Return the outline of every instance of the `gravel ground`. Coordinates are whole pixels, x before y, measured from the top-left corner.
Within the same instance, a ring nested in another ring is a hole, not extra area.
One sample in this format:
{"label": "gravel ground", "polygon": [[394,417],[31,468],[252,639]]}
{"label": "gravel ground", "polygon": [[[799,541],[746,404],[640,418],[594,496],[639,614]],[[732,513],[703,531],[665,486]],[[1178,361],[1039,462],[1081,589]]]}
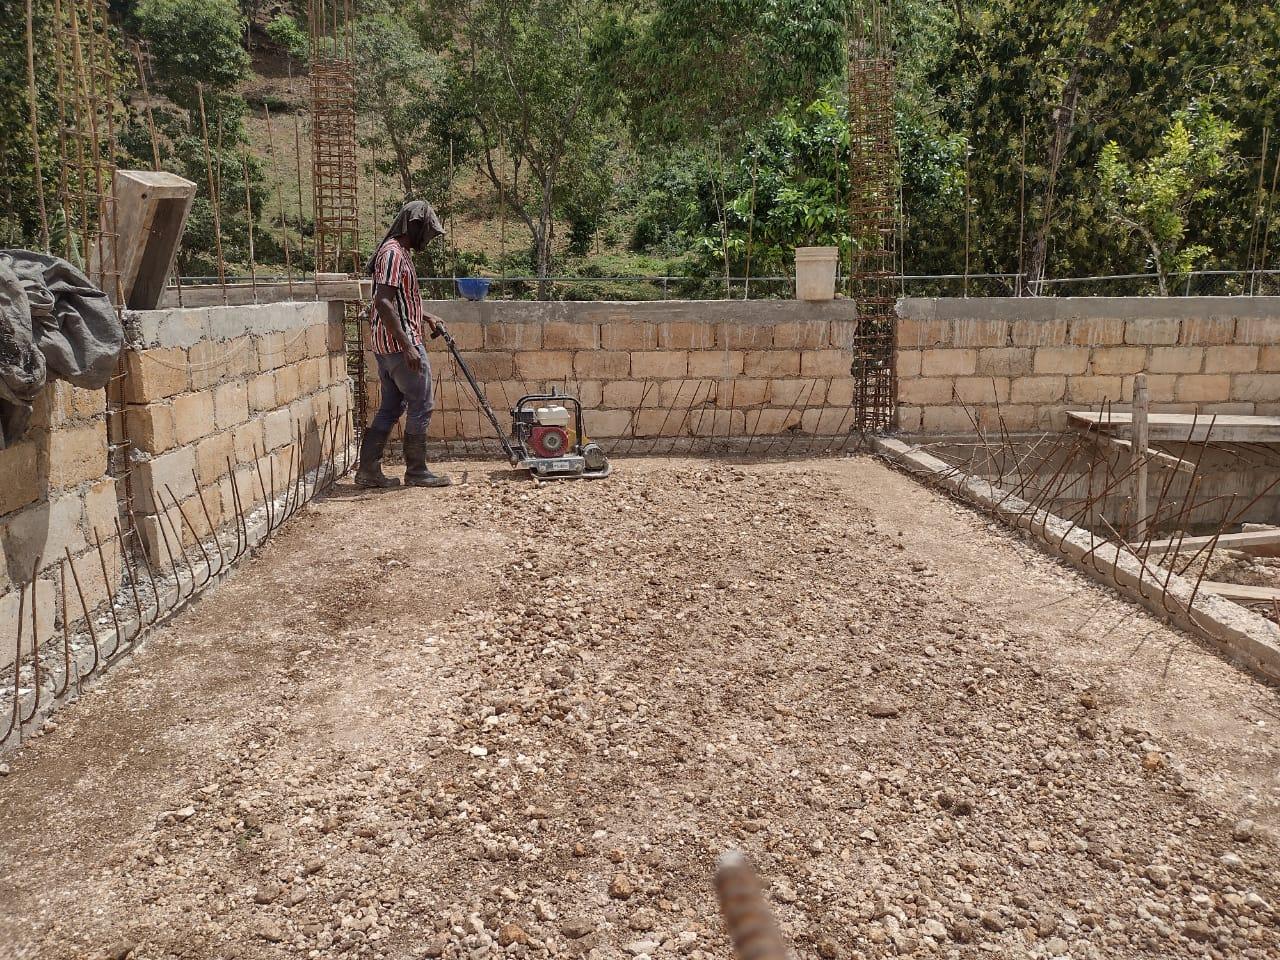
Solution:
{"label": "gravel ground", "polygon": [[737,845],[757,864],[786,935],[800,957],[1280,957],[1280,698],[1207,650],[963,508],[866,458],[772,464],[663,460],[623,461],[609,481],[543,486],[463,464],[450,491],[340,492],[308,508],[256,559],[165,630],[13,760],[0,790],[0,956],[24,958],[360,958],[729,957],[710,882],[715,855]]}

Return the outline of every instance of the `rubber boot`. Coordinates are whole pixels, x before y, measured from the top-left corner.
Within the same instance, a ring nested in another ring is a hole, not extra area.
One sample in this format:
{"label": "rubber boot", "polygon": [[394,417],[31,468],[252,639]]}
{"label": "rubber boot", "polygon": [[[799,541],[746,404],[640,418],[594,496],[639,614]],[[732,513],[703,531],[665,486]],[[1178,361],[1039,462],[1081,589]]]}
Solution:
{"label": "rubber boot", "polygon": [[403,443],[406,465],[405,486],[424,487],[446,487],[451,485],[451,478],[434,474],[426,466],[426,450],[427,438],[425,434],[414,435],[406,434]]}
{"label": "rubber boot", "polygon": [[388,488],[400,486],[398,480],[384,475],[381,468],[381,463],[389,436],[388,432],[370,428],[365,431],[362,440],[359,459],[359,465],[355,478],[356,485],[368,488]]}

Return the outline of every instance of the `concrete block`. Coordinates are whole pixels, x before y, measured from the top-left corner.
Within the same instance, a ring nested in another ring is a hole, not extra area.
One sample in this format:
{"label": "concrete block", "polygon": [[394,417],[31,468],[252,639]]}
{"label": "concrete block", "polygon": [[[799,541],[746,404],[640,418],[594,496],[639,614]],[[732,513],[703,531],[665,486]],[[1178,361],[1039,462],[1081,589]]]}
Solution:
{"label": "concrete block", "polygon": [[772,343],[773,349],[814,351],[828,347],[829,325],[825,320],[810,320],[808,321],[787,321],[773,325]]}
{"label": "concrete block", "polygon": [[930,349],[923,351],[921,363],[921,373],[922,377],[941,376],[969,376],[975,374],[977,362],[977,349]]}
{"label": "concrete block", "polygon": [[1202,368],[1204,356],[1204,347],[1156,347],[1152,349],[1149,370],[1153,373],[1198,373]]}
{"label": "concrete block", "polygon": [[248,386],[242,381],[236,381],[219,386],[214,394],[215,427],[219,430],[227,430],[248,420],[249,416]]}
{"label": "concrete block", "polygon": [[801,372],[801,352],[793,350],[751,350],[746,353],[744,360],[744,375],[751,377],[771,378],[795,376]]}
{"label": "concrete block", "polygon": [[125,356],[126,377],[124,381],[124,393],[126,401],[132,403],[146,403],[173,396],[186,390],[188,385],[188,363],[186,350],[177,348],[158,348],[144,351],[127,350]]}
{"label": "concrete block", "polygon": [[1098,375],[1135,374],[1144,370],[1147,360],[1147,348],[1132,346],[1130,347],[1111,347],[1095,348],[1092,352],[1092,371]]}
{"label": "concrete block", "polygon": [[305,351],[308,358],[313,358],[327,357],[329,351],[328,344],[328,324],[323,325],[316,325],[306,328],[305,337]]}
{"label": "concrete block", "polygon": [[284,361],[286,365],[294,365],[300,363],[308,357],[308,347],[306,333],[306,328],[299,330],[290,330],[285,333],[284,346]]}
{"label": "concrete block", "polygon": [[1010,382],[1008,378],[1000,377],[976,377],[958,377],[954,382],[955,393],[960,402],[967,404],[988,404],[1009,402]]}
{"label": "concrete block", "polygon": [[770,379],[766,402],[773,407],[805,407],[814,403],[820,403],[825,400],[826,382],[817,378],[794,379]]}
{"label": "concrete block", "polygon": [[976,369],[977,375],[988,376],[1017,377],[1028,375],[1032,372],[1033,351],[1029,348],[1016,348],[1004,347],[979,350]]}
{"label": "concrete block", "polygon": [[898,321],[896,334],[899,346],[914,349],[946,347],[952,345],[952,325],[949,321],[905,319]]}
{"label": "concrete block", "polygon": [[[515,353],[514,360],[514,374],[521,378],[537,380],[560,380],[573,377],[573,354],[568,351],[551,351],[540,350]],[[495,370],[496,375],[481,377],[485,380],[494,379],[504,380],[512,377],[512,370]],[[491,362],[504,355],[498,354],[483,354],[482,357]],[[477,377],[482,375],[477,371]]]}
{"label": "concrete block", "polygon": [[897,376],[901,379],[918,377],[921,373],[921,351],[909,349],[905,350],[899,349],[896,355],[895,360]]}
{"label": "concrete block", "polygon": [[800,427],[803,413],[802,409],[767,408],[749,412],[744,418],[748,433],[758,436],[777,436]]}
{"label": "concrete block", "polygon": [[1066,346],[1068,342],[1069,322],[1064,319],[1035,320],[1031,319],[1019,319],[1012,322],[1010,328],[1010,340],[1013,346],[1042,347],[1051,347]]}
{"label": "concrete block", "polygon": [[634,414],[632,420],[635,437],[648,437],[671,436],[670,424],[681,418],[680,414],[668,409],[651,409],[647,408],[638,410]]}
{"label": "concrete block", "polygon": [[827,396],[825,402],[827,406],[852,406],[857,381],[853,377],[832,378],[828,383]]}
{"label": "concrete block", "polygon": [[264,438],[265,450],[269,451],[277,449],[293,441],[293,420],[290,408],[283,408],[267,413],[262,419]]}
{"label": "concrete block", "polygon": [[214,397],[212,392],[194,392],[180,395],[172,403],[175,437],[177,444],[186,445],[212,433],[215,428]]}
{"label": "concrete block", "polygon": [[804,376],[820,377],[825,376],[841,376],[848,375],[850,371],[851,359],[850,353],[842,350],[826,349],[822,350],[806,350],[801,353],[800,373]]}
{"label": "concrete block", "polygon": [[[33,649],[53,638],[55,631],[55,614],[58,594],[55,580],[51,578],[40,578],[35,583],[34,591],[29,585],[25,592],[25,605],[18,590],[13,590],[0,597],[0,623],[9,628],[18,622],[20,607],[24,626],[21,653],[24,665],[30,663]],[[16,630],[11,634],[6,628],[4,640],[0,645],[0,671],[11,666],[17,653]],[[33,592],[38,636],[33,644],[31,630],[32,598]],[[10,682],[12,675],[9,671]]]}
{"label": "concrete block", "polygon": [[602,410],[596,409],[584,414],[584,427],[589,437],[601,439],[628,436],[630,429],[632,412],[628,410]]}
{"label": "concrete block", "polygon": [[[598,380],[583,380],[574,385],[578,397],[586,410],[603,406],[603,382]],[[501,417],[504,412],[500,412]]]}
{"label": "concrete block", "polygon": [[166,487],[170,488],[180,502],[195,494],[195,481],[193,473],[196,465],[194,446],[185,446],[139,464],[135,472],[134,492],[137,509],[143,512],[154,513],[162,495],[166,505],[170,502]]}
{"label": "concrete block", "polygon": [[688,354],[688,374],[694,377],[713,377],[728,378],[742,374],[744,367],[745,351],[707,350],[705,351],[694,351]]}
{"label": "concrete block", "polygon": [[716,346],[721,349],[730,350],[767,350],[773,346],[773,325],[730,322],[722,322],[717,325],[716,338]]}
{"label": "concrete block", "polygon": [[998,419],[1003,421],[1004,429],[1011,432],[1028,431],[1036,428],[1039,424],[1040,407],[1033,405],[1020,405],[1012,404],[1000,407]]}
{"label": "concrete block", "polygon": [[599,332],[595,323],[586,323],[553,321],[545,324],[543,328],[543,350],[593,350],[599,348]]}
{"label": "concrete block", "polygon": [[1252,317],[1239,317],[1236,322],[1234,342],[1242,344],[1255,344],[1270,345],[1280,342],[1280,316],[1260,318]]}
{"label": "concrete block", "polygon": [[543,344],[542,337],[542,324],[534,322],[505,322],[486,324],[484,328],[484,345],[486,350],[515,351],[531,352],[540,350]]}
{"label": "concrete block", "polygon": [[230,378],[232,358],[225,343],[205,340],[192,346],[188,352],[190,384],[190,389],[196,391],[205,390]]}
{"label": "concrete block", "polygon": [[829,345],[836,348],[848,350],[852,348],[857,332],[858,324],[857,320],[830,320],[829,325]]}
{"label": "concrete block", "polygon": [[1076,403],[1096,404],[1108,401],[1121,403],[1124,399],[1123,391],[1125,380],[1122,376],[1074,376],[1067,379],[1067,395],[1069,400]]}
{"label": "concrete block", "polygon": [[1280,401],[1280,374],[1259,374],[1242,374],[1233,378],[1232,400],[1262,402]]}
{"label": "concrete block", "polygon": [[[102,389],[82,389],[78,387],[70,386],[71,416],[75,419],[89,419],[104,415],[106,411],[106,391]],[[54,381],[61,384],[63,381]]]}
{"label": "concrete block", "polygon": [[[42,571],[57,563],[67,548],[74,554],[82,552],[87,546],[83,527],[84,509],[80,496],[73,494],[33,505],[6,518],[0,526],[0,566],[7,568],[7,583],[26,583],[37,568]],[[4,570],[0,568],[0,584],[5,584]],[[12,642],[11,636],[6,636],[6,642]]]}
{"label": "concrete block", "polygon": [[962,348],[977,347],[1002,347],[1008,345],[1010,333],[1010,322],[1005,319],[983,319],[981,320],[957,320],[953,322],[952,338],[951,342],[953,346]]}
{"label": "concrete block", "polygon": [[679,350],[671,351],[639,351],[631,353],[631,376],[636,379],[680,378],[688,375],[690,352]]}
{"label": "concrete block", "polygon": [[1205,351],[1204,372],[1208,374],[1223,373],[1254,373],[1258,368],[1260,348],[1256,346],[1234,345],[1208,346]]}
{"label": "concrete block", "polygon": [[105,421],[96,421],[80,427],[64,427],[49,434],[48,451],[48,482],[52,489],[66,489],[87,481],[99,479],[107,472],[107,442]]}
{"label": "concrete block", "polygon": [[344,381],[348,378],[347,363],[345,355],[337,354],[329,357],[326,377],[323,382],[328,385]]}
{"label": "concrete block", "polygon": [[[449,332],[460,350],[481,350],[485,347],[483,325],[477,321],[458,321],[448,324]],[[331,348],[334,353],[342,352],[342,347],[340,343],[336,348]],[[443,345],[443,338],[428,342],[435,344]]]}
{"label": "concrete block", "polygon": [[907,434],[917,433],[921,430],[923,412],[920,407],[905,406],[900,404],[897,409],[896,418],[896,425],[899,430]]}
{"label": "concrete block", "polygon": [[1088,349],[1075,347],[1048,347],[1035,350],[1033,360],[1033,373],[1040,374],[1075,375],[1084,373],[1088,367],[1090,353]]}
{"label": "concrete block", "polygon": [[657,384],[657,406],[683,408],[715,402],[717,384],[723,381],[706,378],[691,379],[687,377],[663,381]]}
{"label": "concrete block", "polygon": [[1069,343],[1082,346],[1095,346],[1118,345],[1124,342],[1126,321],[1116,318],[1081,318],[1070,321]]}
{"label": "concrete block", "polygon": [[763,404],[767,399],[770,381],[763,379],[755,379],[740,377],[717,384],[716,406],[727,409],[736,409]]}
{"label": "concrete block", "polygon": [[266,372],[274,370],[285,364],[285,335],[281,333],[269,333],[256,338],[256,348],[259,372]]}
{"label": "concrete block", "polygon": [[1039,377],[1020,377],[1012,379],[1010,399],[1013,404],[1040,404],[1061,401],[1066,395],[1066,376],[1041,376]]}
{"label": "concrete block", "polygon": [[746,435],[746,412],[739,409],[718,409],[704,408],[691,412],[687,422],[689,436],[698,437],[713,437],[742,436]]}
{"label": "concrete block", "polygon": [[0,517],[37,500],[43,495],[46,476],[42,468],[38,445],[33,437],[0,450],[0,475],[4,482],[0,483]]}
{"label": "concrete block", "polygon": [[309,358],[296,365],[299,379],[299,396],[308,396],[314,393],[320,388],[321,384],[327,382],[329,358]]}
{"label": "concrete block", "polygon": [[1280,346],[1272,345],[1261,347],[1259,357],[1258,372],[1263,373],[1275,373],[1280,372]]}
{"label": "concrete block", "polygon": [[973,414],[960,405],[946,406],[927,407],[922,410],[921,430],[926,433],[973,433]]}
{"label": "concrete block", "polygon": [[1236,322],[1233,317],[1198,317],[1182,319],[1179,343],[1186,346],[1204,346],[1228,344],[1235,338]]}
{"label": "concrete block", "polygon": [[298,364],[289,364],[274,370],[276,402],[279,407],[291,403],[301,395],[302,389],[299,366]]}
{"label": "concrete block", "polygon": [[1147,318],[1130,318],[1125,321],[1124,343],[1136,345],[1172,345],[1178,343],[1182,320],[1176,319]]}
{"label": "concrete block", "polygon": [[275,384],[275,378],[273,373],[264,373],[247,382],[247,400],[251,411],[257,412],[275,409],[278,405]]}
{"label": "concrete block", "polygon": [[573,355],[573,373],[579,377],[600,377],[608,379],[623,379],[630,375],[630,353],[625,351],[609,350],[581,350]]}
{"label": "concrete block", "polygon": [[229,431],[212,435],[196,443],[196,468],[200,486],[206,487],[214,483],[228,472],[227,462],[234,452],[234,433]]}
{"label": "concrete block", "polygon": [[117,481],[113,478],[107,478],[94,485],[85,497],[86,545],[96,530],[105,541],[109,532],[114,532],[114,521],[120,511],[117,494]]}
{"label": "concrete block", "polygon": [[853,420],[853,410],[846,408],[824,407],[826,408],[809,408],[802,412],[800,426],[804,433],[816,436],[831,437],[847,432]]}
{"label": "concrete block", "polygon": [[[656,346],[665,349],[677,349],[708,350],[716,347],[717,328],[715,324],[702,322],[685,321],[687,322],[665,322],[657,325],[658,340]],[[653,346],[647,346],[642,349],[653,349]]]}
{"label": "concrete block", "polygon": [[659,327],[655,324],[636,321],[624,314],[608,319],[599,325],[600,349],[611,351],[654,350],[660,346],[660,338]]}
{"label": "concrete block", "polygon": [[1147,379],[1149,398],[1152,402],[1161,403],[1170,403],[1174,401],[1174,394],[1177,376],[1169,374],[1148,374]]}
{"label": "concrete block", "polygon": [[898,394],[899,400],[905,403],[922,406],[950,404],[953,400],[954,378],[944,377],[931,377],[900,381]]}

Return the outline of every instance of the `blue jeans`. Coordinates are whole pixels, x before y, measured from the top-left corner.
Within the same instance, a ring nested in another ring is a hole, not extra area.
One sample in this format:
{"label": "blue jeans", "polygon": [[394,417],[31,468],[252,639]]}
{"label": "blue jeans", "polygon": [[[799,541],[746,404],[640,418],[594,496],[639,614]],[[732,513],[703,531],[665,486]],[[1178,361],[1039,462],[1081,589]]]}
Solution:
{"label": "blue jeans", "polygon": [[372,429],[390,433],[401,416],[407,411],[405,435],[426,435],[434,407],[431,370],[425,349],[419,344],[418,349],[422,368],[417,372],[412,371],[402,353],[384,355],[378,353],[377,360],[381,390],[381,403],[371,425]]}

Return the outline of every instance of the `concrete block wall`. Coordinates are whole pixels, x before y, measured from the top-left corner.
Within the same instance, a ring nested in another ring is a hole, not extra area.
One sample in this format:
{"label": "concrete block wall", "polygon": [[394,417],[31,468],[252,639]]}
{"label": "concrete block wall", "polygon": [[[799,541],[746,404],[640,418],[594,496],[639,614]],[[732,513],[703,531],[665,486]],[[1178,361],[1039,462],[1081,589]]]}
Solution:
{"label": "concrete block wall", "polygon": [[[20,588],[27,587],[23,626],[23,652],[31,650],[31,579],[35,572],[36,624],[41,644],[55,635],[65,557],[72,556],[89,602],[106,595],[102,566],[95,548],[95,536],[101,540],[109,580],[119,578],[120,552],[115,532],[116,498],[114,481],[108,478],[105,391],[80,389],[56,380],[39,396],[28,436],[0,452],[0,580],[0,670],[12,664],[16,649]],[[68,577],[67,592],[75,603],[74,585]]]}
{"label": "concrete block wall", "polygon": [[[588,434],[602,441],[626,437],[723,438],[796,431],[831,436],[850,426],[852,393],[850,345],[857,322],[852,302],[749,301],[572,303],[428,301],[426,311],[443,318],[506,429],[509,409],[520,396],[555,388],[576,394],[584,404]],[[441,441],[473,440],[493,433],[475,406],[466,382],[453,368],[441,339],[429,343],[438,400],[429,435]],[[370,354],[365,365],[371,417],[379,401],[376,361]]]}
{"label": "concrete block wall", "polygon": [[246,510],[263,502],[264,488],[278,496],[289,484],[291,465],[297,463],[297,435],[301,428],[307,469],[316,466],[329,417],[345,415],[350,397],[345,361],[341,303],[289,302],[254,306],[184,308],[133,313],[128,316],[130,338],[125,385],[127,431],[134,448],[132,495],[149,551],[164,557],[162,527],[172,542],[176,532],[160,519],[161,505],[180,504],[189,526],[176,510],[171,513],[189,542],[192,528],[202,537],[234,522],[236,493]]}
{"label": "concrete block wall", "polygon": [[972,431],[975,418],[984,429],[996,427],[1001,417],[1010,431],[1064,428],[1069,409],[1098,409],[1104,402],[1130,403],[1135,373],[1146,372],[1154,412],[1280,415],[1280,297],[1134,298],[1057,298],[905,299],[898,302],[899,427],[906,433],[943,434]]}

